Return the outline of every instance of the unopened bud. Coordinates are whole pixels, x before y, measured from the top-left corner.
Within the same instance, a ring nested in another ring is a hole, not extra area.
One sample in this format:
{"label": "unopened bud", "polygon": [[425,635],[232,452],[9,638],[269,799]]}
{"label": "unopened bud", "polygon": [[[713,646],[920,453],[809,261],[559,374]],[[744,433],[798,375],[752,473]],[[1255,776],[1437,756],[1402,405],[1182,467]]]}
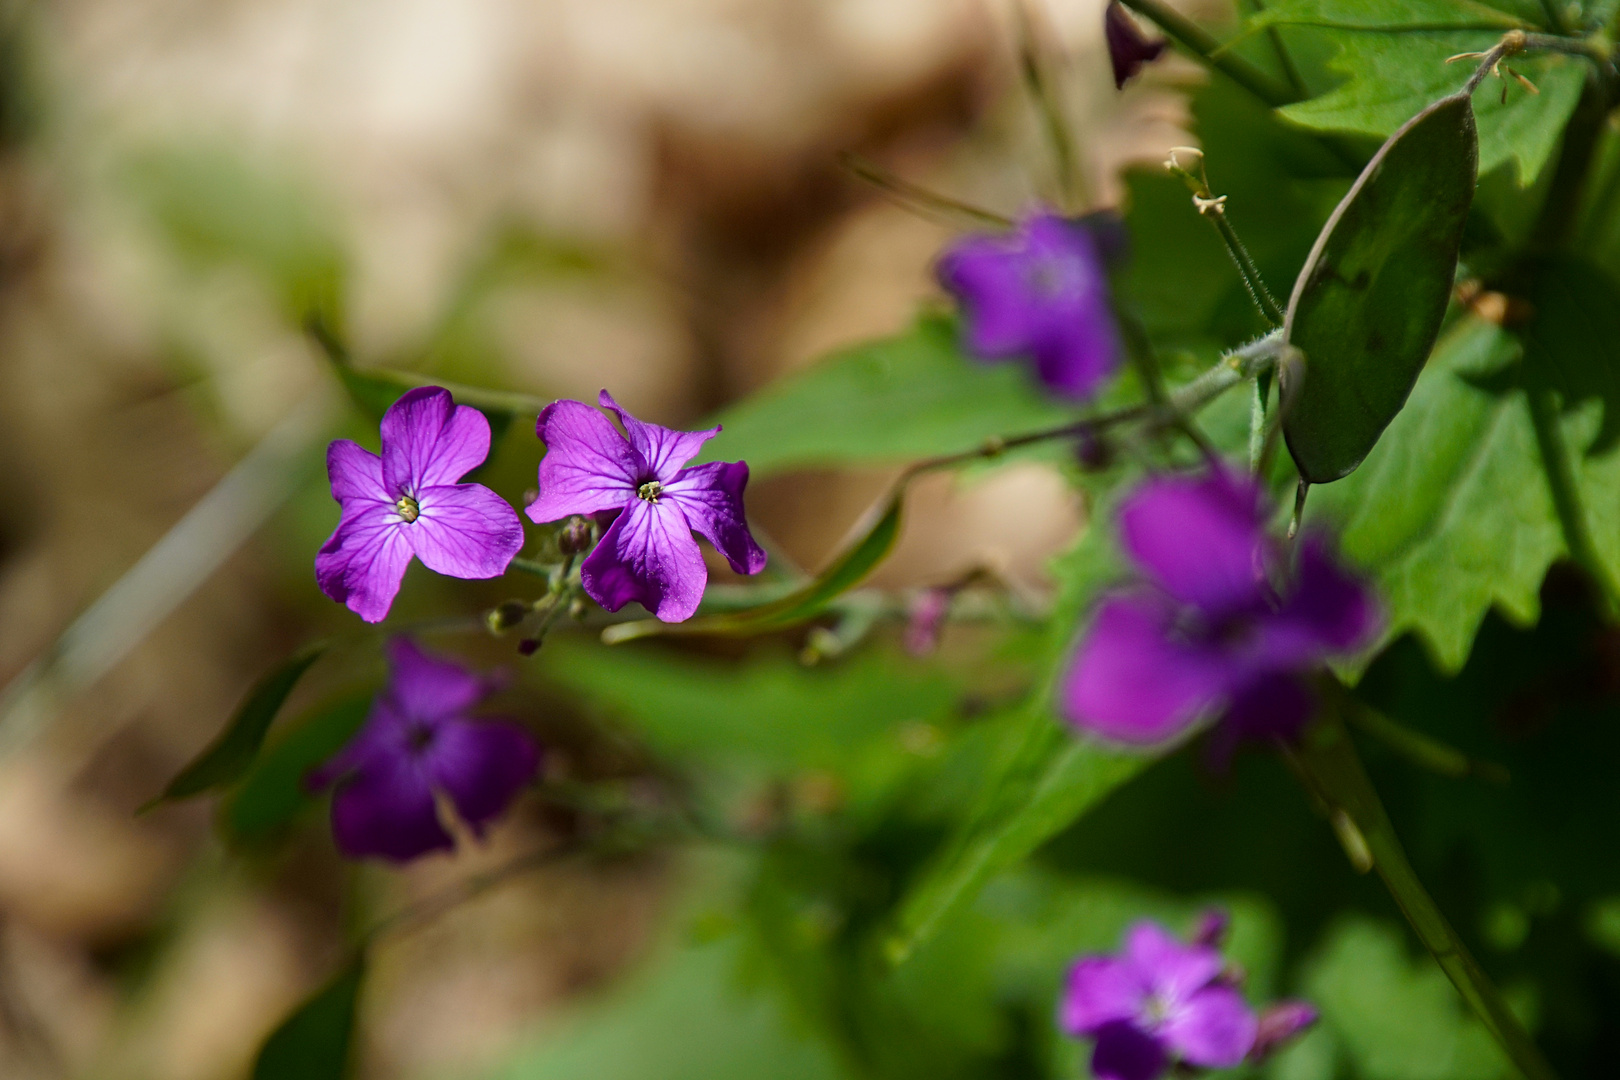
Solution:
{"label": "unopened bud", "polygon": [[1108,4],[1105,14],[1105,36],[1117,89],[1122,89],[1126,82],[1137,74],[1145,63],[1156,60],[1165,49],[1165,41],[1150,41],[1117,1],[1113,0]]}
{"label": "unopened bud", "polygon": [[1081,433],[1076,451],[1081,468],[1088,472],[1100,472],[1109,468],[1114,462],[1114,449],[1112,444],[1094,430],[1088,429]]}
{"label": "unopened bud", "polygon": [[533,656],[541,646],[541,640],[533,638],[528,638],[519,642],[518,647],[519,654],[525,657]]}
{"label": "unopened bud", "polygon": [[591,523],[583,517],[574,516],[567,521],[558,533],[556,539],[558,548],[566,557],[583,553],[590,547],[592,536]]}
{"label": "unopened bud", "polygon": [[1261,1061],[1312,1026],[1320,1018],[1317,1009],[1307,1002],[1299,1000],[1284,1000],[1270,1005],[1259,1014],[1256,1038],[1249,1055],[1251,1061]]}
{"label": "unopened bud", "polygon": [[904,646],[911,655],[921,657],[931,654],[938,646],[943,625],[951,604],[952,590],[937,587],[928,589],[920,593],[912,605],[903,640]]}
{"label": "unopened bud", "polygon": [[531,607],[527,602],[519,600],[508,600],[501,603],[487,613],[486,623],[491,633],[499,634],[521,624],[531,611]]}
{"label": "unopened bud", "polygon": [[1211,908],[1201,913],[1194,930],[1193,939],[1196,944],[1207,948],[1218,949],[1222,947],[1230,926],[1230,915],[1220,908]]}

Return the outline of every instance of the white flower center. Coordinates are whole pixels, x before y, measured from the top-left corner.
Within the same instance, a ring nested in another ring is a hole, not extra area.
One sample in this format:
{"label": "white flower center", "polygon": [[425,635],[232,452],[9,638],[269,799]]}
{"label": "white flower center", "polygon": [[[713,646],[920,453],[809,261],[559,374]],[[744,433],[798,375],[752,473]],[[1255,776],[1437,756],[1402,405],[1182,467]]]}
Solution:
{"label": "white flower center", "polygon": [[663,486],[658,480],[646,482],[640,485],[637,491],[638,497],[651,503],[656,503],[663,492]]}
{"label": "white flower center", "polygon": [[409,495],[401,495],[395,503],[395,510],[407,523],[413,522],[418,518],[420,511],[419,503]]}

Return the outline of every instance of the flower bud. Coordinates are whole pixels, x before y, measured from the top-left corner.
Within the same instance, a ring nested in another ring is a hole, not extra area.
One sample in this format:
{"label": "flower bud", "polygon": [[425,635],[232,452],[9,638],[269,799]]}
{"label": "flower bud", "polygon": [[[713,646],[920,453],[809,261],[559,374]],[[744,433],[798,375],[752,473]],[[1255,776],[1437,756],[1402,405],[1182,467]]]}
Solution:
{"label": "flower bud", "polygon": [[1088,428],[1082,432],[1076,450],[1077,457],[1082,469],[1088,472],[1100,472],[1109,468],[1114,462],[1114,447],[1098,433]]}
{"label": "flower bud", "polygon": [[563,555],[572,556],[581,554],[590,548],[592,537],[591,523],[584,517],[574,516],[567,521],[557,535],[557,545]]}
{"label": "flower bud", "polygon": [[1250,1061],[1261,1061],[1314,1024],[1320,1018],[1317,1009],[1307,1002],[1300,1000],[1284,1000],[1270,1005],[1260,1013],[1256,1038],[1249,1055]]}
{"label": "flower bud", "polygon": [[1143,64],[1158,59],[1165,47],[1165,41],[1149,41],[1134,21],[1125,11],[1118,0],[1111,0],[1105,12],[1105,34],[1116,87],[1120,89],[1139,72]]}
{"label": "flower bud", "polygon": [[1193,940],[1198,944],[1206,947],[1218,949],[1222,947],[1230,926],[1230,915],[1220,908],[1209,908],[1201,914],[1194,929]]}
{"label": "flower bud", "polygon": [[508,600],[501,603],[487,613],[486,623],[491,633],[499,634],[521,624],[531,611],[531,604],[521,600]]}
{"label": "flower bud", "polygon": [[943,624],[948,613],[953,594],[951,590],[936,587],[925,590],[916,599],[912,605],[903,640],[907,652],[914,656],[921,657],[929,655],[937,648]]}

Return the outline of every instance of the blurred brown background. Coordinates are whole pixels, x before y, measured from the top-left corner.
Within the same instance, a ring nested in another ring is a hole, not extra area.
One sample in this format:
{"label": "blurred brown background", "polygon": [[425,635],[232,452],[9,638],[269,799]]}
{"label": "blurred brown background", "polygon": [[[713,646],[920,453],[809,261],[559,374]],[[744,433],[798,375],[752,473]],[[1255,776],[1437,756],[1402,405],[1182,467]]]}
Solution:
{"label": "blurred brown background", "polygon": [[[591,398],[604,385],[645,418],[684,425],[841,345],[899,331],[935,292],[929,265],[951,228],[900,209],[841,170],[836,155],[853,149],[918,182],[1009,213],[1048,193],[1051,164],[1017,80],[1010,5],[998,0],[13,0],[0,14],[0,682],[10,683],[0,723],[0,1076],[206,1079],[242,1076],[262,1035],[332,969],[345,919],[330,850],[302,851],[246,870],[220,851],[204,804],[132,814],[215,730],[256,675],[317,630],[347,625],[315,589],[308,562],[337,516],[310,465],[349,415],[277,279],[334,266],[347,280],[349,330],[358,357],[543,395]],[[660,902],[663,866],[548,873],[492,894],[386,952],[366,1007],[366,1076],[477,1075],[564,999],[601,985],[635,956]],[[1078,528],[1080,512],[1056,476],[1032,464],[962,488],[943,478],[921,493],[885,584],[930,583],[984,561],[1039,589],[1041,562]],[[1080,135],[1090,205],[1117,201],[1119,168],[1190,140],[1175,86],[1196,76],[1178,60],[1116,95],[1101,47],[1101,0],[1047,0],[1032,7]],[[882,485],[882,475],[813,475],[773,481],[750,492],[752,510],[792,554],[813,565]],[[360,875],[369,903],[384,909],[520,846],[546,823],[517,819],[481,850]],[[208,509],[61,643],[58,637],[206,495]],[[256,255],[220,258],[222,233]]]}

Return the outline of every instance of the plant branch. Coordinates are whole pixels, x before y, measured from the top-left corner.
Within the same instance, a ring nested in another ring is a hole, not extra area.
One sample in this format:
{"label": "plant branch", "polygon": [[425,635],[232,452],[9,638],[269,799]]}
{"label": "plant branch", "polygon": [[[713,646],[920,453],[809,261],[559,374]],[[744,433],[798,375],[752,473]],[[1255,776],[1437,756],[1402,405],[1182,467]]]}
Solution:
{"label": "plant branch", "polygon": [[1407,859],[1384,808],[1336,711],[1332,706],[1296,749],[1284,747],[1285,758],[1308,790],[1328,814],[1354,865],[1360,870],[1376,869],[1407,921],[1504,1052],[1528,1080],[1555,1080],[1555,1073],[1422,884]]}
{"label": "plant branch", "polygon": [[1532,384],[1527,390],[1530,415],[1551,497],[1571,559],[1584,570],[1601,593],[1606,610],[1611,618],[1620,613],[1620,593],[1608,568],[1598,553],[1589,529],[1588,518],[1558,413],[1558,404],[1550,387]]}
{"label": "plant branch", "polygon": [[1205,65],[1224,74],[1252,93],[1267,105],[1274,108],[1292,103],[1300,98],[1292,90],[1240,58],[1222,51],[1222,43],[1196,23],[1172,9],[1160,0],[1122,0],[1124,5],[1154,23],[1185,50]]}
{"label": "plant branch", "polygon": [[1382,713],[1359,702],[1351,702],[1348,711],[1348,721],[1360,730],[1377,739],[1393,751],[1415,764],[1438,774],[1459,779],[1473,777],[1497,784],[1510,783],[1509,772],[1499,764],[1478,760],[1447,744],[1392,720]]}
{"label": "plant branch", "polygon": [[[1213,196],[1208,180],[1202,151],[1192,147],[1173,147],[1165,168],[1182,180],[1193,194],[1193,203],[1199,214],[1213,223],[1237,269],[1251,299],[1272,327],[1282,327],[1285,317],[1282,308],[1266,286],[1257,267],[1227,218],[1225,211],[1226,196]],[[1180,164],[1176,153],[1191,153],[1198,157],[1198,171],[1196,175]]]}
{"label": "plant branch", "polygon": [[1014,225],[1013,219],[930,190],[903,179],[866,158],[852,152],[845,152],[839,156],[839,162],[851,175],[876,188],[903,206],[926,216],[931,213],[936,219],[943,217],[948,223],[1009,228]]}

